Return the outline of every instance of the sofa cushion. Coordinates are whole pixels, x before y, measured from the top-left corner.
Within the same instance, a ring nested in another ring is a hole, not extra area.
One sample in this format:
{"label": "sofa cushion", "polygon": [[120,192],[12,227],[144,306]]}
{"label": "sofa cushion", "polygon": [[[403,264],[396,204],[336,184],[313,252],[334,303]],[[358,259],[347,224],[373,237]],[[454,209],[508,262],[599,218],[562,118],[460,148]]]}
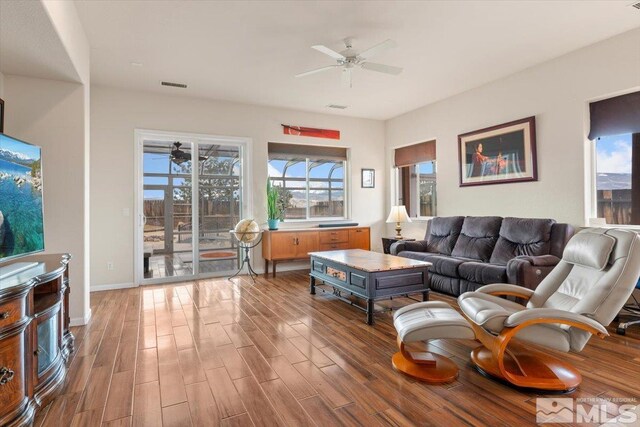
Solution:
{"label": "sofa cushion", "polygon": [[488,262],[494,249],[494,247],[498,239],[502,221],[502,217],[465,217],[462,228],[452,253],[453,256],[473,259]]}
{"label": "sofa cushion", "polygon": [[425,239],[427,242],[427,251],[429,252],[450,255],[461,231],[464,218],[460,216],[458,217],[437,217],[430,220]]}
{"label": "sofa cushion", "polygon": [[549,254],[550,246],[551,229],[555,221],[551,219],[517,218],[504,218],[500,230],[500,235],[490,258],[490,262],[494,264],[506,265],[509,260],[517,256],[526,255],[531,255],[536,256]]}
{"label": "sofa cushion", "polygon": [[506,266],[492,264],[479,262],[465,262],[458,267],[458,273],[460,278],[473,282],[482,284],[507,283],[507,271]]}
{"label": "sofa cushion", "polygon": [[399,256],[433,263],[429,270],[431,273],[435,273],[451,277],[458,277],[458,266],[469,260],[458,259],[444,255],[407,251],[405,251],[398,254]]}
{"label": "sofa cushion", "polygon": [[451,295],[456,296],[460,295],[460,279],[448,276],[440,275],[436,273],[430,273],[428,276],[428,283],[429,289],[438,292]]}

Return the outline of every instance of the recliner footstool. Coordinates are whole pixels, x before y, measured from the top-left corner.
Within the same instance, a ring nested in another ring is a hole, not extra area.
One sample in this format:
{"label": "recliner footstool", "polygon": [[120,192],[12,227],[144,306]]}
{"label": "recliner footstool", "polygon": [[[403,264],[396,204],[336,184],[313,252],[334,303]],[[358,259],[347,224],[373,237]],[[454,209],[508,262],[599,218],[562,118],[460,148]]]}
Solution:
{"label": "recliner footstool", "polygon": [[392,358],[392,363],[394,368],[412,377],[431,383],[443,383],[451,381],[457,377],[458,369],[454,362],[442,355],[431,352],[412,352],[405,349],[405,344],[436,339],[475,339],[475,333],[465,318],[447,303],[438,301],[433,301],[413,304],[399,309],[394,315],[394,326],[398,334],[397,339],[399,350]]}

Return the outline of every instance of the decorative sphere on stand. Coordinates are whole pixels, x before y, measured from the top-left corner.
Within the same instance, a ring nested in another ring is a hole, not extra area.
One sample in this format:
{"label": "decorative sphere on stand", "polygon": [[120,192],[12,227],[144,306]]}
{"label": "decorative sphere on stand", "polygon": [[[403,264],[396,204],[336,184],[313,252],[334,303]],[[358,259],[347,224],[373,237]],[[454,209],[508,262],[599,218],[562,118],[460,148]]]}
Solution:
{"label": "decorative sphere on stand", "polygon": [[234,228],[235,229],[229,231],[235,238],[238,242],[239,249],[243,251],[242,263],[236,273],[228,279],[235,277],[241,273],[245,265],[247,266],[247,272],[253,281],[258,274],[252,268],[250,260],[250,249],[254,248],[262,241],[262,231],[256,221],[252,219],[243,219],[238,222]]}
{"label": "decorative sphere on stand", "polygon": [[243,219],[237,223],[234,229],[234,233],[233,233],[237,240],[243,243],[251,243],[259,237],[260,233],[260,229],[258,223],[252,219]]}

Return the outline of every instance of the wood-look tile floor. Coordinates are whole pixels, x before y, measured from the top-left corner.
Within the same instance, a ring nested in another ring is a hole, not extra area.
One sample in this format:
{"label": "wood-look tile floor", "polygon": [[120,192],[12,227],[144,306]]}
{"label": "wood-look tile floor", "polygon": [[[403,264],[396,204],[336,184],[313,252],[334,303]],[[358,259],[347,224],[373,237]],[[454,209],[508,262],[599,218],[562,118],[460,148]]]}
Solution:
{"label": "wood-look tile floor", "polygon": [[[479,344],[472,341],[441,340],[430,343],[430,349],[451,357],[462,369],[456,382],[435,386],[414,381],[392,370],[390,359],[395,350],[395,335],[389,311],[375,315],[376,325],[366,326],[364,313],[326,293],[309,296],[307,271],[280,273],[276,279],[260,279],[254,284],[244,276],[232,282],[222,279],[91,293],[93,316],[89,325],[73,329],[77,343],[63,390],[50,405],[37,412],[35,426],[120,426],[137,425],[160,426],[264,426],[287,425],[291,426],[460,425],[519,426],[535,425],[535,393],[516,390],[480,375],[469,363],[469,351]],[[572,398],[640,398],[640,335],[637,328],[624,338],[614,334],[605,340],[592,339],[583,353],[565,355],[583,372],[584,381]],[[412,302],[408,298],[379,303],[377,307],[396,308]],[[455,304],[455,299],[435,294],[431,297]],[[607,409],[614,414],[617,404],[608,403]]]}

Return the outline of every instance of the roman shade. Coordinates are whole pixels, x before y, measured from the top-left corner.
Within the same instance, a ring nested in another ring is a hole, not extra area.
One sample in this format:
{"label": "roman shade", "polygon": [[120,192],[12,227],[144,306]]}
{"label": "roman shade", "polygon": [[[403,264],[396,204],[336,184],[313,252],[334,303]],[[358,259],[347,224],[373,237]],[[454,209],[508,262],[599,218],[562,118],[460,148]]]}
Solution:
{"label": "roman shade", "polygon": [[425,162],[436,160],[436,141],[428,141],[425,142],[395,149],[394,163],[396,167],[402,167]]}
{"label": "roman shade", "polygon": [[599,137],[605,136],[640,132],[640,91],[590,103],[590,130],[588,139],[593,140]]}
{"label": "roman shade", "polygon": [[270,160],[275,159],[291,159],[296,158],[303,159],[308,158],[314,160],[322,160],[347,161],[347,149],[343,147],[322,146],[280,143],[269,143],[268,145],[268,157]]}

